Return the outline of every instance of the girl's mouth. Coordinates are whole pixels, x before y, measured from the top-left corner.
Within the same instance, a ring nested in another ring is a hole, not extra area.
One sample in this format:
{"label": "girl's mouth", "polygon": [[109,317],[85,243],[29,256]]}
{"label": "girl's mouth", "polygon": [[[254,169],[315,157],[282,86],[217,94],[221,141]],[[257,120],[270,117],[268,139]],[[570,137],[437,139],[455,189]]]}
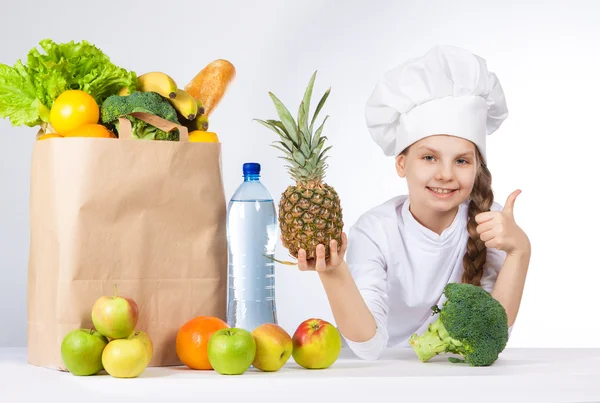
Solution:
{"label": "girl's mouth", "polygon": [[457,190],[458,189],[453,189],[437,188],[427,187],[430,193],[434,195],[439,198],[448,198],[452,196]]}

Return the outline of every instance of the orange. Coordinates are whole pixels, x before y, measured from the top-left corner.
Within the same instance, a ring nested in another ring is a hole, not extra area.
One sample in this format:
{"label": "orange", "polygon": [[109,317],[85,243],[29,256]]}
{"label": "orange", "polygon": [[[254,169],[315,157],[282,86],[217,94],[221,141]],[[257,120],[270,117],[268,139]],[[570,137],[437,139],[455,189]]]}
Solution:
{"label": "orange", "polygon": [[216,133],[204,131],[196,130],[189,133],[189,142],[219,142],[219,139]]}
{"label": "orange", "polygon": [[116,138],[116,136],[104,126],[99,124],[85,124],[73,130],[63,133],[63,137],[89,137],[112,138]]}
{"label": "orange", "polygon": [[91,95],[81,90],[69,90],[60,94],[53,104],[50,111],[50,123],[57,133],[62,133],[72,130],[84,124],[98,123],[99,117],[99,106]]}
{"label": "orange", "polygon": [[56,133],[49,133],[47,134],[42,135],[36,139],[39,140],[44,140],[50,138],[60,138],[64,137]]}
{"label": "orange", "polygon": [[229,327],[228,324],[219,318],[208,316],[199,316],[184,324],[179,330],[176,339],[176,352],[181,362],[189,368],[211,370],[213,368],[208,359],[208,342],[210,337],[215,331]]}

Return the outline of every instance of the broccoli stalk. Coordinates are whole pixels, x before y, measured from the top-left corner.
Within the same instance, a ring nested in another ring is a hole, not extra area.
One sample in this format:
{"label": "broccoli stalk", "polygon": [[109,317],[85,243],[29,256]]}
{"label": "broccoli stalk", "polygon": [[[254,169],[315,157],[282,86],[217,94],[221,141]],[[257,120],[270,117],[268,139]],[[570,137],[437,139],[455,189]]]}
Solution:
{"label": "broccoli stalk", "polygon": [[146,112],[155,115],[172,122],[179,124],[176,111],[168,101],[158,94],[154,92],[135,92],[126,96],[110,95],[103,103],[101,109],[101,117],[103,123],[112,125],[119,131],[119,117],[125,117],[131,121],[132,125],[132,137],[140,139],[163,140],[171,140],[175,141],[179,140],[179,132],[174,130],[167,133],[143,121],[129,115],[130,113],[139,112]]}
{"label": "broccoli stalk", "polygon": [[443,353],[459,353],[458,347],[462,346],[462,343],[450,337],[450,335],[439,318],[433,323],[429,325],[427,330],[420,336],[413,334],[409,340],[409,342],[422,362],[426,362],[437,355]]}
{"label": "broccoli stalk", "polygon": [[413,334],[408,341],[422,362],[427,362],[438,354],[449,353],[461,355],[464,360],[453,357],[449,358],[452,363],[465,362],[472,366],[489,366],[497,360],[499,353],[503,351],[508,339],[507,315],[504,307],[486,291],[479,287],[470,284],[450,283],[444,288],[444,293],[448,299],[441,308],[434,305],[432,309],[434,315],[439,313],[439,317],[436,321],[429,325],[427,330],[421,335]]}

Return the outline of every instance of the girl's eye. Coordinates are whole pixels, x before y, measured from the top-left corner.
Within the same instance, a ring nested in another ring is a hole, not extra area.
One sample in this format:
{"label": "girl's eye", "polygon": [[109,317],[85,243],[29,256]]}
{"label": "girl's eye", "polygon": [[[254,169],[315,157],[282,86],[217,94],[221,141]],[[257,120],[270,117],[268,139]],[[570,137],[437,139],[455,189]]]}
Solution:
{"label": "girl's eye", "polygon": [[459,164],[460,165],[468,164],[469,162],[468,160],[464,159],[458,159],[457,161]]}
{"label": "girl's eye", "polygon": [[434,157],[430,155],[427,155],[423,157],[424,160],[429,161],[430,161],[430,162],[435,160],[435,158]]}

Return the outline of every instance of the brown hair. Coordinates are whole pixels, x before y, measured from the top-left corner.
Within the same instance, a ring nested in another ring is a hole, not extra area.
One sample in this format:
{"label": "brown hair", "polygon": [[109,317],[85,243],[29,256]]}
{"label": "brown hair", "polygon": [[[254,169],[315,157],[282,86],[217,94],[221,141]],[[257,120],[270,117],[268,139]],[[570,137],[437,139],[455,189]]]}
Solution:
{"label": "brown hair", "polygon": [[468,213],[467,230],[469,234],[466,252],[463,258],[464,272],[462,278],[462,282],[479,286],[483,273],[483,267],[486,262],[487,249],[484,242],[480,238],[476,230],[478,224],[475,220],[476,215],[483,212],[489,211],[494,201],[494,197],[491,185],[492,178],[490,172],[482,158],[478,149],[476,147],[476,154],[478,166],[473,188],[470,197],[470,202],[468,208]]}
{"label": "brown hair", "polygon": [[[463,258],[463,262],[464,270],[461,282],[479,286],[483,273],[483,267],[486,262],[487,250],[485,244],[480,238],[476,230],[477,224],[475,217],[480,213],[489,211],[494,201],[494,197],[491,185],[491,174],[484,161],[477,147],[475,147],[477,165],[477,171],[472,191],[470,195],[470,200],[468,208],[468,213],[467,230],[469,234],[466,252]],[[407,156],[410,146],[403,150],[400,154]]]}

